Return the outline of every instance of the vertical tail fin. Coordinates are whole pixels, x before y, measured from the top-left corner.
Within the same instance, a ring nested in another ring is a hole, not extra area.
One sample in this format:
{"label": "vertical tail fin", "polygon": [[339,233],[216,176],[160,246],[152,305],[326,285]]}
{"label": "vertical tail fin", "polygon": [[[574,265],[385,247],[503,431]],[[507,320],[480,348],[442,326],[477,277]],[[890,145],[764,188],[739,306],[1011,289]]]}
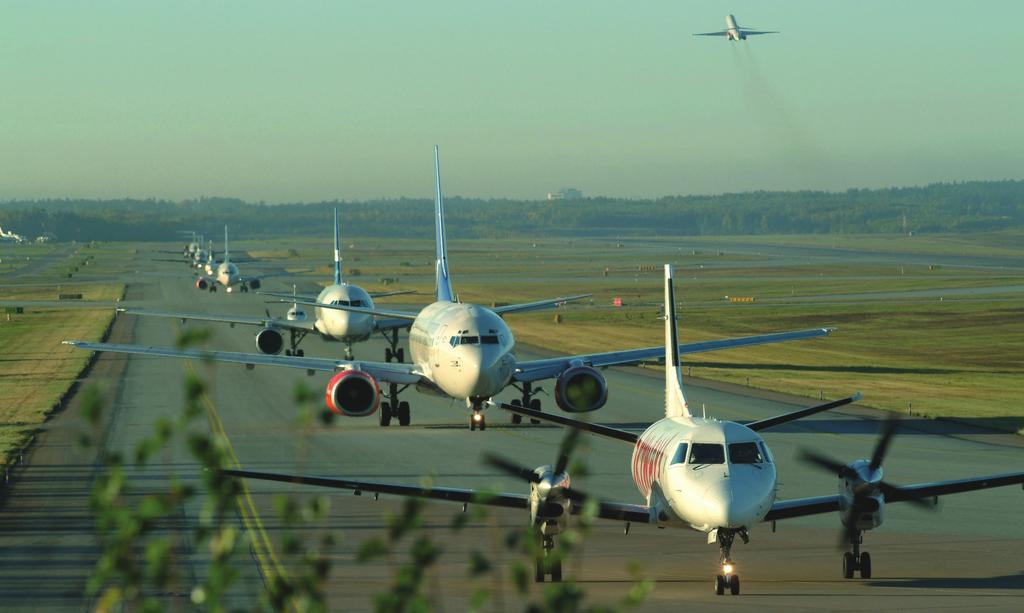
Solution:
{"label": "vertical tail fin", "polygon": [[224,257],[223,262],[228,264],[229,260],[229,256],[228,235],[228,227],[229,226],[225,225],[224,230]]}
{"label": "vertical tail fin", "polygon": [[664,310],[665,314],[665,342],[666,404],[665,411],[666,417],[687,417],[691,415],[683,392],[681,368],[679,355],[677,331],[676,310],[673,282],[673,269],[671,264],[665,264]]}
{"label": "vertical tail fin", "polygon": [[334,213],[334,285],[340,285],[343,283],[342,276],[342,263],[340,237],[338,214],[338,210],[335,206]]}
{"label": "vertical tail fin", "polygon": [[436,253],[436,301],[454,301],[454,294],[452,290],[448,270],[446,235],[441,184],[438,148],[435,144],[434,150],[435,158],[435,231]]}

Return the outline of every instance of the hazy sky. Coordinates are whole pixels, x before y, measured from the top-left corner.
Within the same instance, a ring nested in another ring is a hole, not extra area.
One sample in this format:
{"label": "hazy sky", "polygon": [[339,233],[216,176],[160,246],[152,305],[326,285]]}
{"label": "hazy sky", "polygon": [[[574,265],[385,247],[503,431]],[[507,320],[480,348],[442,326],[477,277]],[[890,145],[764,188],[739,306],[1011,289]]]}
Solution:
{"label": "hazy sky", "polygon": [[[645,196],[748,190],[907,185],[946,180],[1024,178],[1024,1],[861,0],[856,2],[793,1],[449,1],[363,2],[26,0],[0,0],[0,199],[62,196],[183,198],[210,194],[279,201],[432,195],[431,145],[440,144],[447,194],[534,198],[561,187],[578,187],[588,195]],[[725,12],[735,13],[741,25],[783,31],[738,43],[689,35],[723,28]]]}

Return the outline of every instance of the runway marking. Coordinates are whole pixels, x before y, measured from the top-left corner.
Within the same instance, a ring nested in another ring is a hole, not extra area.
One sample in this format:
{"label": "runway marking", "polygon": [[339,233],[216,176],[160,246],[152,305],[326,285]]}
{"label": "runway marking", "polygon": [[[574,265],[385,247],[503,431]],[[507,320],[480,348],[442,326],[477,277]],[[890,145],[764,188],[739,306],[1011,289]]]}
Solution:
{"label": "runway marking", "polygon": [[[242,496],[236,496],[236,502],[244,524],[248,532],[255,534],[257,538],[252,540],[253,547],[261,573],[273,578],[275,574],[287,579],[288,575],[278,558],[261,519],[246,482],[241,480]],[[223,424],[213,402],[204,391],[201,396],[201,401],[206,412],[211,429],[225,441],[233,467],[242,470],[242,466],[224,429]],[[185,367],[193,376],[198,376],[195,366],[191,360],[184,360]]]}

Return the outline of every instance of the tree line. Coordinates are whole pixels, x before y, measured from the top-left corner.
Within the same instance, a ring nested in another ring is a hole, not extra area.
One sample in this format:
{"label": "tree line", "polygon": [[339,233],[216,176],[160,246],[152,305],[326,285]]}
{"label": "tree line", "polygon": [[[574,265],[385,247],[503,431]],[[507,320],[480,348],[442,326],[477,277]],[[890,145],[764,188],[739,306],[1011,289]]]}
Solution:
{"label": "tree line", "polygon": [[[445,202],[450,235],[459,237],[554,236],[574,235],[581,236],[820,234],[975,232],[1024,227],[1024,181],[1006,181],[939,183],[921,187],[854,189],[838,192],[814,191],[765,191],[640,199],[594,197],[575,200],[522,200],[449,197]],[[432,200],[403,198],[362,201],[327,201],[311,203],[252,203],[233,198],[203,197],[179,202],[156,199],[77,199],[11,200],[0,202],[0,225],[31,237],[52,232],[60,241],[161,241],[173,239],[178,230],[193,230],[210,237],[220,238],[224,224],[229,224],[233,235],[243,239],[331,234],[331,208],[339,207],[344,235],[367,237],[430,238],[432,223]]]}

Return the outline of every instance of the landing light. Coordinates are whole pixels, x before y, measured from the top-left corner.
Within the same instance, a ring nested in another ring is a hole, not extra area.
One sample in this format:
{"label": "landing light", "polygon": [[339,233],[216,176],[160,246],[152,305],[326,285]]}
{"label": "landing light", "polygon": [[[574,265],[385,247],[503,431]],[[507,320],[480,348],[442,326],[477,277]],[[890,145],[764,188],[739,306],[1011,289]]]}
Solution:
{"label": "landing light", "polygon": [[727,564],[723,564],[723,570],[724,574],[730,574],[734,571],[734,566],[729,563],[725,563]]}
{"label": "landing light", "polygon": [[478,422],[482,419],[482,415],[479,413],[474,413],[472,417],[473,420],[477,422]]}

